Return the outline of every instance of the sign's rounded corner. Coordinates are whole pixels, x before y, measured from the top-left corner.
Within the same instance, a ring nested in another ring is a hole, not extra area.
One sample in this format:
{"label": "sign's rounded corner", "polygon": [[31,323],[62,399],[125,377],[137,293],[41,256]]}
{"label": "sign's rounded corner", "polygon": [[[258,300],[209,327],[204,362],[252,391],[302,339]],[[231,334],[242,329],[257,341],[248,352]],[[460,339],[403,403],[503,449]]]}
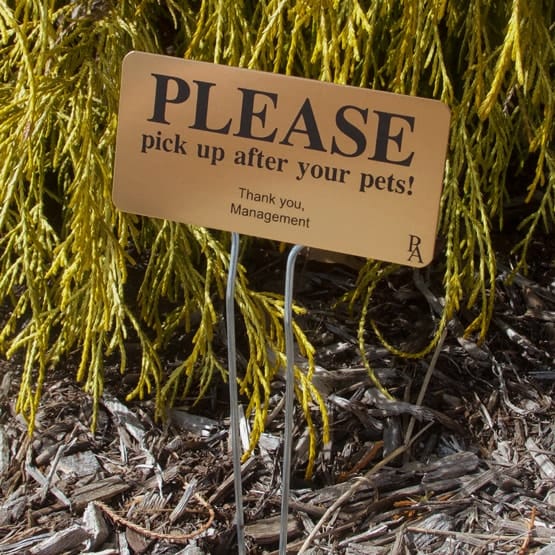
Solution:
{"label": "sign's rounded corner", "polygon": [[418,264],[417,268],[419,269],[423,269],[427,267],[432,263],[434,259],[434,255],[432,254],[429,258],[425,259],[420,263]]}
{"label": "sign's rounded corner", "polygon": [[123,56],[122,64],[125,64],[129,62],[129,60],[134,58],[144,53],[137,50],[130,50],[130,51],[126,53],[124,57]]}

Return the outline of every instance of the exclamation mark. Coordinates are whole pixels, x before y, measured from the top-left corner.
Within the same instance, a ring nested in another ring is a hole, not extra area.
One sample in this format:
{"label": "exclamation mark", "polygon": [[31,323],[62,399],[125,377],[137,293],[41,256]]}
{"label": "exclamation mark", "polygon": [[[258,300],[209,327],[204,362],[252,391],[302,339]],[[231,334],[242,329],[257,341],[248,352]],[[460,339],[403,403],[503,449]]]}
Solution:
{"label": "exclamation mark", "polygon": [[409,178],[409,184],[408,182],[409,187],[407,193],[408,196],[412,195],[412,187],[414,182],[414,178],[415,177],[411,176]]}

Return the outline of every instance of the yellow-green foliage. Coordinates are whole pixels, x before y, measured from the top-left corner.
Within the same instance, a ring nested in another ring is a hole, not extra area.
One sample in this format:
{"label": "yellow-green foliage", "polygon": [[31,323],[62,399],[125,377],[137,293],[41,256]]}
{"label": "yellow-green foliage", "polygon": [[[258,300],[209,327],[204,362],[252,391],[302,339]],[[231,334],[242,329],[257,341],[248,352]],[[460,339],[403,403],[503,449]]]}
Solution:
{"label": "yellow-green foliage", "polygon": [[[540,226],[552,229],[555,202],[554,107],[555,44],[552,0],[374,0],[165,0],[11,0],[0,0],[0,272],[0,305],[9,307],[9,317],[0,332],[0,349],[7,357],[22,351],[24,362],[17,407],[32,423],[46,372],[70,352],[81,357],[77,377],[97,401],[102,392],[104,360],[118,353],[122,372],[126,370],[126,346],[131,339],[140,343],[142,355],[140,378],[130,397],[154,394],[159,412],[190,390],[202,395],[216,373],[226,377],[225,360],[213,348],[229,258],[227,234],[118,213],[110,199],[120,64],[131,48],[441,99],[451,107],[453,115],[440,230],[446,244],[441,259],[445,266],[445,308],[440,330],[462,303],[480,308],[469,330],[484,336],[491,318],[496,267],[490,232],[502,228],[505,204],[516,194],[531,205],[521,228],[521,241],[513,247],[523,267],[532,237]],[[240,384],[253,418],[253,443],[262,430],[270,393],[270,381],[283,361],[282,300],[274,295],[249,289],[245,270],[240,268],[236,297],[251,354]],[[369,260],[350,299],[361,314],[360,338],[363,342],[366,311],[376,282],[396,268]],[[194,333],[194,340],[181,365],[168,373],[160,354],[171,339],[185,331]],[[309,372],[298,372],[298,396],[309,419],[309,402],[322,402],[311,384]],[[300,329],[295,329],[296,340],[311,361],[311,347]],[[138,289],[129,286],[129,270],[140,276]],[[528,172],[514,180],[525,165]]]}

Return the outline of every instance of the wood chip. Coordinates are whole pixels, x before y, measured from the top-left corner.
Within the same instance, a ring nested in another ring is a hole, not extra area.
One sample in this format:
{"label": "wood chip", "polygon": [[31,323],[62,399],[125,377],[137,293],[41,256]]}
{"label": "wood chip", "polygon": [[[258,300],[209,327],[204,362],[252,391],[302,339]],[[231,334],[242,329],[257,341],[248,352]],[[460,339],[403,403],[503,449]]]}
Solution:
{"label": "wood chip", "polygon": [[137,442],[142,443],[146,432],[144,427],[137,416],[114,396],[107,394],[103,394],[102,402],[115,419],[118,425],[123,427]]}
{"label": "wood chip", "polygon": [[[257,545],[265,545],[275,543],[279,540],[280,522],[280,516],[278,515],[272,517],[266,518],[256,522],[245,525],[245,535],[253,539],[254,543]],[[301,529],[299,524],[293,516],[289,516],[288,521],[288,537],[294,537],[300,533]]]}
{"label": "wood chip", "polygon": [[99,548],[108,538],[110,534],[110,530],[105,520],[101,510],[92,502],[87,505],[83,515],[83,525],[89,535],[89,539],[87,543],[87,549],[88,551]]}
{"label": "wood chip", "polygon": [[525,444],[527,448],[535,462],[538,466],[544,478],[551,480],[555,480],[555,464],[551,461],[547,455],[543,453],[534,440],[530,437],[528,437]]}
{"label": "wood chip", "polygon": [[[217,489],[212,495],[209,499],[210,504],[215,504],[233,487],[234,479],[234,475],[232,472],[220,485]],[[245,481],[248,476],[253,472],[256,465],[256,461],[255,457],[251,457],[241,465],[241,472],[242,480]]]}
{"label": "wood chip", "polygon": [[65,456],[61,458],[58,464],[58,469],[60,472],[81,478],[99,472],[100,466],[96,457],[92,451],[88,450],[88,451],[81,452]]}
{"label": "wood chip", "polygon": [[456,499],[463,498],[473,495],[488,484],[492,482],[496,479],[497,473],[494,469],[490,469],[483,472],[469,480],[461,489],[455,496]]}
{"label": "wood chip", "polygon": [[[448,514],[440,512],[437,512],[420,521],[420,522],[417,526],[422,531],[416,532],[412,532],[409,537],[412,545],[419,552],[434,552],[434,544],[437,544],[438,540],[437,533],[439,531],[443,532],[452,530],[454,527],[454,519]],[[424,531],[428,529],[433,530],[435,533],[429,534]]]}
{"label": "wood chip", "polygon": [[148,538],[144,536],[129,528],[126,528],[125,532],[128,543],[134,554],[141,555],[147,552],[152,544],[153,540],[152,538]]}
{"label": "wood chip", "polygon": [[85,542],[89,537],[88,532],[80,525],[75,524],[64,530],[54,533],[47,539],[29,549],[29,555],[57,555],[74,549]]}
{"label": "wood chip", "polygon": [[192,414],[178,408],[174,408],[169,410],[169,417],[171,422],[183,429],[202,437],[207,437],[213,434],[219,427],[219,423],[215,420],[202,416]]}
{"label": "wood chip", "polygon": [[390,530],[389,524],[381,524],[360,534],[355,535],[351,536],[347,539],[339,542],[338,547],[344,547],[351,546],[355,543],[359,543],[363,541],[368,540],[382,536]]}
{"label": "wood chip", "polygon": [[35,467],[30,462],[31,456],[30,458],[31,451],[29,451],[29,455],[26,460],[25,469],[28,475],[32,477],[36,482],[40,484],[41,489],[38,493],[39,497],[43,498],[47,492],[51,492],[54,496],[66,506],[71,508],[72,504],[66,495],[55,486],[51,484],[49,480]]}
{"label": "wood chip", "polygon": [[426,467],[422,480],[424,482],[431,482],[442,479],[450,478],[454,478],[471,474],[479,466],[479,460],[476,454],[468,451],[461,451],[434,461]]}
{"label": "wood chip", "polygon": [[190,545],[174,554],[177,555],[208,555],[208,554],[195,545]]}
{"label": "wood chip", "polygon": [[193,479],[185,488],[181,497],[177,505],[172,511],[169,516],[170,523],[174,524],[184,513],[187,507],[189,501],[195,492],[197,484],[197,480]]}
{"label": "wood chip", "polygon": [[13,537],[10,542],[4,538],[0,544],[0,553],[3,555],[20,555],[23,553],[29,553],[28,549],[33,546],[51,537],[51,533],[38,533],[34,534],[30,529],[31,535],[28,537],[13,541]]}
{"label": "wood chip", "polygon": [[5,526],[11,523],[17,522],[24,514],[29,503],[29,496],[25,494],[25,488],[20,486],[0,507],[0,526]]}
{"label": "wood chip", "polygon": [[76,489],[72,495],[73,506],[78,510],[87,506],[91,501],[104,501],[121,494],[129,490],[131,486],[125,482],[118,476],[111,476],[111,477],[91,483]]}
{"label": "wood chip", "polygon": [[9,468],[11,460],[10,458],[9,441],[7,436],[3,425],[0,425],[0,475],[4,473]]}

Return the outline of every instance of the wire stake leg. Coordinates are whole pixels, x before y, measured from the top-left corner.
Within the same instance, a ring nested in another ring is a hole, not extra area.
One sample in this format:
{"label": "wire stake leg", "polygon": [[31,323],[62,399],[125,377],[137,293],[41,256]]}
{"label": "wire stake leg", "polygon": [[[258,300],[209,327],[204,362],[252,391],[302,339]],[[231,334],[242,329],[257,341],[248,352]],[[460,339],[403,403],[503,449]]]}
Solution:
{"label": "wire stake leg", "polygon": [[287,362],[286,375],[284,450],[283,457],[282,480],[281,484],[282,494],[280,525],[280,538],[279,555],[286,555],[287,550],[288,520],[290,488],[290,473],[291,467],[294,397],[294,342],[292,322],[292,305],[295,263],[298,254],[305,247],[296,244],[291,250],[288,256],[286,270],[284,300],[284,328],[286,347],[286,358]]}
{"label": "wire stake leg", "polygon": [[226,320],[228,351],[228,374],[230,403],[231,437],[236,513],[236,520],[238,555],[245,555],[244,516],[242,489],[241,464],[242,447],[240,437],[240,416],[237,386],[235,319],[235,285],[240,238],[238,233],[232,232],[231,237],[231,247],[226,296]]}

